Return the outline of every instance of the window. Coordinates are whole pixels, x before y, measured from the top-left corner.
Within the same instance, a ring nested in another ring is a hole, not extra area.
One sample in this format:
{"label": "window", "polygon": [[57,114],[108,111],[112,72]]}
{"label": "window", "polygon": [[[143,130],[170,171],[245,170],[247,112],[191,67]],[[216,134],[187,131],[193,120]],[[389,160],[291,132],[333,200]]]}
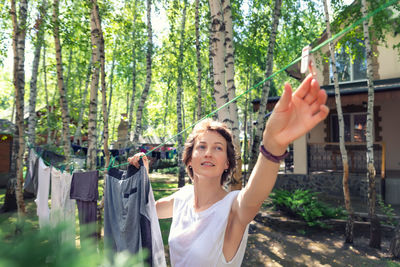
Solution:
{"label": "window", "polygon": [[[338,75],[339,82],[348,82],[367,79],[366,78],[367,64],[366,60],[365,51],[365,47],[359,46],[360,51],[365,56],[359,57],[361,56],[355,56],[354,59],[352,54],[345,50],[345,47],[341,47],[341,49],[335,54],[336,60],[336,64]],[[332,83],[334,82],[333,77],[333,71],[330,63],[330,82]]]}
{"label": "window", "polygon": [[[343,113],[344,121],[344,134],[345,142],[366,142],[366,137],[367,113]],[[338,118],[337,114],[331,114],[331,136],[332,142],[339,142],[339,129]]]}

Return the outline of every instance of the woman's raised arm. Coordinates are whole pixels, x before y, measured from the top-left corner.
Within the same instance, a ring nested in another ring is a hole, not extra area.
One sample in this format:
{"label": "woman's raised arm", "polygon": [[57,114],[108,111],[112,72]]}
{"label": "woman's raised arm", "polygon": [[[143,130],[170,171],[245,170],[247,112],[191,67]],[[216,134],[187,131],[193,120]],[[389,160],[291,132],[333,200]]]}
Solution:
{"label": "woman's raised arm", "polygon": [[[268,120],[264,131],[262,144],[267,151],[273,155],[278,156],[284,154],[289,144],[309,131],[319,123],[326,118],[329,112],[329,108],[325,105],[327,97],[326,92],[320,89],[318,82],[314,79],[312,75],[308,75],[296,91],[292,94],[292,89],[289,84],[285,84],[284,92],[275,107],[272,114]],[[268,159],[260,153],[259,156],[246,187],[242,190],[233,204],[232,209],[233,215],[235,220],[239,220],[240,224],[246,225],[254,218],[263,202],[269,195],[275,183],[279,168],[279,164]]]}

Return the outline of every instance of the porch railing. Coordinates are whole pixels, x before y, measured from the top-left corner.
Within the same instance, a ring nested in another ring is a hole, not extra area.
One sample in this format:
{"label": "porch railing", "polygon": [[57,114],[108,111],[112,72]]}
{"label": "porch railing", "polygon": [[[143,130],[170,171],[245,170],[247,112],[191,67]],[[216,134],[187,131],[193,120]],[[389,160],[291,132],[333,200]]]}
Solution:
{"label": "porch railing", "polygon": [[[310,172],[315,171],[324,171],[328,170],[337,171],[342,171],[343,169],[339,143],[308,143],[308,168]],[[347,150],[349,167],[349,172],[355,173],[360,172],[367,172],[366,153],[366,143],[346,143],[345,145]],[[384,178],[385,170],[385,146],[383,142],[376,142],[374,145],[374,165],[377,173]]]}

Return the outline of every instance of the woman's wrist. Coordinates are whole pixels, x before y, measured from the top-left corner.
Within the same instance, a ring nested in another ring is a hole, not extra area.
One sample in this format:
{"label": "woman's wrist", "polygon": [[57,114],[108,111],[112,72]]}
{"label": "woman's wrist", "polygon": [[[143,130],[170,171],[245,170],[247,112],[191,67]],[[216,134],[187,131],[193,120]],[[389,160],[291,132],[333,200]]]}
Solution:
{"label": "woman's wrist", "polygon": [[267,159],[272,162],[277,163],[279,164],[282,160],[286,158],[288,154],[288,153],[286,150],[283,154],[275,155],[273,154],[264,147],[264,145],[261,145],[260,148],[260,153]]}
{"label": "woman's wrist", "polygon": [[287,148],[287,145],[283,145],[278,143],[274,141],[270,138],[263,137],[262,144],[265,149],[270,153],[273,155],[278,156],[282,155],[286,152]]}

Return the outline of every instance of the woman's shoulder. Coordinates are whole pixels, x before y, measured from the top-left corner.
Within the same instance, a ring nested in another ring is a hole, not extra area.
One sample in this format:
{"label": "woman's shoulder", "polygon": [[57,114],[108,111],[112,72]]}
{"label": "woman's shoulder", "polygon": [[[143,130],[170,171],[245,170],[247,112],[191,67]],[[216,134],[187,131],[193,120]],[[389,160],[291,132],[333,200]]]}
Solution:
{"label": "woman's shoulder", "polygon": [[183,200],[187,199],[193,196],[194,191],[193,186],[194,185],[186,185],[182,187],[175,193],[174,194],[174,199]]}

